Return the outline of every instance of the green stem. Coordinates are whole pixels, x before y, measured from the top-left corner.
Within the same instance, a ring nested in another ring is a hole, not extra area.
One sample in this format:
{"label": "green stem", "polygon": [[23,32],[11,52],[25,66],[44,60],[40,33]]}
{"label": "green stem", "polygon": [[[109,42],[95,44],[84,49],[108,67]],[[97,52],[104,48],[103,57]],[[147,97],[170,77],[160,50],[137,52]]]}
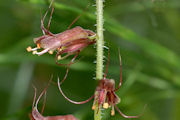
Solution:
{"label": "green stem", "polygon": [[[97,60],[96,69],[96,79],[99,80],[103,78],[103,49],[104,43],[103,28],[103,0],[96,0],[97,17],[97,58],[96,62]],[[101,120],[101,109],[100,107],[98,113],[97,111],[98,107],[96,103],[96,108],[94,112],[94,120]]]}

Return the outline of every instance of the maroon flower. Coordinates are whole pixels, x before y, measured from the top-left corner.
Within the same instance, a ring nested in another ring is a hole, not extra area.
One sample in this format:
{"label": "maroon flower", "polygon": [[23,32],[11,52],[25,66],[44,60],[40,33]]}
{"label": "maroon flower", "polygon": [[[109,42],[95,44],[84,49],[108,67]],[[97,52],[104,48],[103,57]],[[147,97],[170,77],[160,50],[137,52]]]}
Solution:
{"label": "maroon flower", "polygon": [[[34,48],[28,47],[27,46],[27,51],[30,52],[34,53],[32,54],[42,55],[48,52],[52,55],[55,50],[57,52],[56,57],[56,62],[58,65],[62,65],[57,62],[59,60],[66,58],[71,55],[76,54],[75,56],[79,54],[79,52],[88,46],[92,44],[96,43],[96,35],[93,31],[85,29],[79,26],[75,27],[76,28],[69,29],[74,22],[78,20],[79,19],[75,19],[66,31],[56,34],[51,33],[49,30],[50,25],[52,16],[54,9],[54,7],[52,7],[51,13],[48,24],[47,28],[44,27],[44,20],[51,6],[54,2],[54,0],[52,0],[48,10],[46,12],[44,16],[41,20],[41,27],[43,34],[42,36],[35,38],[34,39],[34,43],[38,46]],[[39,52],[36,50],[40,50],[38,49],[44,49]],[[63,54],[67,54],[66,55],[62,57]],[[74,58],[75,60],[75,57]]]}
{"label": "maroon flower", "polygon": [[72,103],[77,104],[83,104],[88,102],[93,98],[94,98],[94,102],[92,108],[94,110],[95,110],[96,104],[97,102],[98,106],[98,111],[102,105],[104,109],[106,109],[110,107],[112,108],[111,113],[112,116],[116,114],[115,113],[114,107],[119,113],[119,114],[125,118],[136,118],[140,117],[143,113],[139,114],[141,115],[133,116],[128,116],[122,113],[118,107],[117,106],[118,103],[120,103],[120,98],[116,95],[115,91],[117,91],[121,86],[122,82],[122,78],[121,63],[121,57],[119,53],[120,70],[120,80],[119,84],[117,88],[115,88],[115,81],[112,79],[108,79],[106,78],[108,70],[109,60],[109,52],[108,55],[108,60],[105,73],[103,79],[99,80],[99,83],[97,87],[96,88],[94,95],[92,96],[88,99],[84,101],[78,102],[72,100],[67,97],[63,92],[60,85],[59,78],[58,81],[58,87],[61,93],[65,98],[66,99]]}

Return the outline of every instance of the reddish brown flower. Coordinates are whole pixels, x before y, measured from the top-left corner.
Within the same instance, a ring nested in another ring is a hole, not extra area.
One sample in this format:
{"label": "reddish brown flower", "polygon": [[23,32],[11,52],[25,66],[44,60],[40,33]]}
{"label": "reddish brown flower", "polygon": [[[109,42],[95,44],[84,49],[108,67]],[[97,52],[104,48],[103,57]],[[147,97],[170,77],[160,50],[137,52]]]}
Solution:
{"label": "reddish brown flower", "polygon": [[61,93],[65,98],[66,99],[71,102],[75,104],[83,104],[89,101],[93,98],[94,98],[94,102],[92,108],[94,110],[95,110],[96,104],[97,102],[98,106],[98,110],[99,110],[101,106],[105,109],[109,108],[110,107],[112,108],[111,113],[112,116],[115,115],[115,112],[114,107],[119,113],[119,114],[125,118],[136,118],[140,117],[143,113],[139,114],[141,115],[133,116],[128,116],[122,113],[118,107],[117,106],[118,103],[120,103],[120,98],[116,95],[115,91],[117,91],[121,86],[122,82],[122,78],[121,63],[121,57],[119,53],[120,70],[120,80],[119,84],[117,88],[115,88],[115,81],[112,79],[108,79],[106,78],[108,70],[109,60],[109,52],[108,54],[108,60],[105,73],[103,79],[99,80],[99,83],[97,87],[96,88],[94,95],[90,97],[90,98],[86,100],[81,102],[77,102],[70,99],[64,94],[62,90],[58,78],[58,87]]}
{"label": "reddish brown flower", "polygon": [[[63,53],[69,53],[73,54],[79,50],[79,51],[91,44],[95,43],[94,39],[90,39],[90,35],[91,36],[95,35],[95,33],[89,30],[86,30],[78,26],[70,30],[67,30],[63,32],[58,34],[49,35],[44,35],[40,37],[34,39],[34,43],[37,44],[37,47],[35,48],[28,47],[27,50],[29,51],[33,51],[33,54],[41,55],[45,53],[49,52],[50,54],[54,52],[53,51],[57,50],[57,51],[59,55]],[[44,49],[40,52],[37,52],[38,48],[39,49],[41,48]],[[75,49],[67,50],[71,48],[68,47],[71,47],[74,46]],[[82,45],[77,48],[75,46],[79,45],[77,44],[81,44]]]}
{"label": "reddish brown flower", "polygon": [[[48,52],[52,55],[55,50],[57,52],[56,57],[56,61],[59,60],[66,58],[71,55],[75,54],[78,55],[81,50],[92,44],[96,43],[96,35],[93,31],[85,29],[81,28],[83,27],[78,26],[74,28],[66,30],[66,31],[56,34],[51,33],[49,30],[50,25],[52,16],[54,9],[54,7],[52,7],[51,13],[48,24],[47,28],[44,27],[44,20],[51,6],[54,2],[54,0],[52,0],[51,4],[50,4],[49,8],[46,12],[44,16],[41,20],[41,28],[43,32],[43,35],[39,37],[35,38],[34,39],[34,43],[38,46],[34,48],[31,48],[30,45],[27,49],[28,52],[32,52],[34,54],[40,55],[44,54]],[[73,23],[78,20],[76,18],[73,22]],[[38,52],[39,49],[43,49],[42,51]],[[66,55],[62,57],[63,54],[67,54]],[[68,27],[69,28],[70,28],[72,24]],[[57,62],[56,62],[57,64],[59,63]],[[61,65],[60,63],[59,65]]]}

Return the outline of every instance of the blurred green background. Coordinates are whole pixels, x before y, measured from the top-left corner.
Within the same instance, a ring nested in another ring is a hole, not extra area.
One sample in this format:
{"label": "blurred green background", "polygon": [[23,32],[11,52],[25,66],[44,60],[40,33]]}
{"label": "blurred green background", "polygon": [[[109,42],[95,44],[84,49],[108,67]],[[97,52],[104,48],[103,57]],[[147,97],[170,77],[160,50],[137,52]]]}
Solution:
{"label": "blurred green background", "polygon": [[[118,48],[120,48],[122,59],[123,85],[117,93],[121,99],[121,103],[117,105],[126,115],[136,115],[142,112],[144,104],[148,105],[143,116],[137,120],[180,120],[180,30],[180,0],[105,0],[104,14],[105,18],[104,23],[105,29],[104,33],[106,43],[104,44],[110,48],[110,62],[108,74],[108,78],[114,78],[118,84],[120,75],[119,73]],[[36,46],[33,42],[33,38],[43,35],[40,28],[40,9],[43,13],[48,9],[49,1],[45,0],[1,0],[0,3],[0,89],[0,120],[28,120],[28,115],[31,111],[34,93],[32,86],[33,83],[38,90],[38,95],[47,84],[52,74],[54,83],[59,75],[61,80],[65,74],[66,68],[57,66],[54,60],[54,55],[50,55],[46,54],[41,56],[32,55],[26,51],[27,46]],[[96,53],[95,46],[91,45],[79,54],[79,58],[83,57],[80,61],[71,66],[68,76],[62,87],[66,95],[72,99],[78,101],[84,100],[93,94],[97,83],[94,78],[95,76],[95,67]],[[78,15],[83,14],[80,18],[72,27],[78,26],[95,31],[96,31],[95,6],[95,0],[56,0],[55,9],[52,20],[50,31],[54,33],[58,33],[64,31]],[[70,103],[64,99],[58,90],[57,85],[51,84],[47,91],[47,101],[43,116],[52,115],[58,115],[73,114],[81,120],[93,120],[93,112],[91,109],[92,101],[83,105],[75,105]],[[103,110],[103,120],[126,120],[117,113],[114,117],[110,117],[110,110]],[[42,108],[42,99],[39,104],[39,110]],[[66,60],[60,62],[69,62],[71,57]],[[86,11],[85,9],[89,3],[90,5]],[[105,56],[107,56],[107,49],[105,49]],[[47,17],[46,24],[48,19]]]}

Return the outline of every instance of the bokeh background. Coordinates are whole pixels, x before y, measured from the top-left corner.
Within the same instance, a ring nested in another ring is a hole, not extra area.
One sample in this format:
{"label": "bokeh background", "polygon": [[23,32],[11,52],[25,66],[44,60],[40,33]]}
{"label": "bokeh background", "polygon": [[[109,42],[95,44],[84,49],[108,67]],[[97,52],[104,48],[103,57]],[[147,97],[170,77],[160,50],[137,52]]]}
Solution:
{"label": "bokeh background", "polygon": [[[143,116],[137,119],[140,120],[180,120],[180,28],[180,0],[105,0],[104,13],[105,18],[104,23],[105,31],[104,31],[106,46],[110,48],[110,62],[108,74],[108,78],[113,78],[118,84],[120,76],[119,71],[118,48],[120,48],[122,59],[123,85],[117,93],[121,99],[121,103],[117,105],[126,115],[137,115],[143,110],[143,106],[147,103],[147,107]],[[58,76],[62,79],[66,71],[66,67],[61,67],[56,65],[54,59],[54,55],[47,54],[40,56],[33,55],[26,51],[27,46],[36,46],[33,42],[33,38],[43,35],[40,28],[40,10],[43,14],[47,9],[49,4],[49,0],[1,0],[0,3],[0,89],[0,120],[27,120],[32,106],[34,91],[31,84],[36,86],[39,95],[50,79],[53,74],[53,81],[56,82]],[[72,99],[78,101],[84,100],[93,94],[97,83],[95,79],[95,67],[96,53],[95,46],[91,45],[79,54],[80,61],[71,66],[68,76],[62,87],[66,95]],[[58,33],[66,30],[71,23],[78,15],[83,14],[80,18],[72,27],[78,26],[95,31],[96,31],[95,6],[95,0],[56,0],[55,9],[52,20],[50,31],[54,33]],[[75,105],[70,103],[64,99],[58,90],[57,85],[51,84],[47,91],[47,100],[45,110],[43,116],[52,115],[58,115],[73,114],[81,120],[93,120],[93,112],[91,109],[92,101],[83,105]],[[122,117],[116,112],[114,117],[110,117],[110,110],[103,110],[103,120],[126,120]],[[60,62],[66,63],[70,61],[71,57]],[[40,111],[43,101],[41,100],[38,107]],[[107,49],[105,49],[105,56],[107,55]],[[108,59],[105,57],[105,63]],[[89,6],[86,10],[87,4]],[[48,21],[48,16],[46,22]]]}

